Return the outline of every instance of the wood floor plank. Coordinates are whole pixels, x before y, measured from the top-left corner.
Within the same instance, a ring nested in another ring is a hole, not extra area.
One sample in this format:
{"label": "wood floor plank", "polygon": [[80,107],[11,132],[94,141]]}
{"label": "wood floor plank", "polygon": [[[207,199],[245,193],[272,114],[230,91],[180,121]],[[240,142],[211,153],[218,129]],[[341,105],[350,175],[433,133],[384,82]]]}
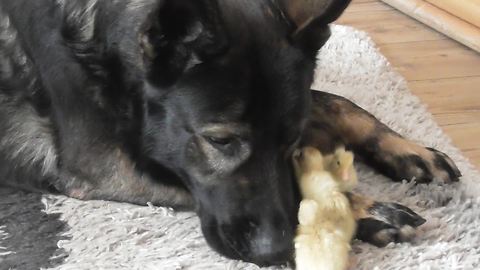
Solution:
{"label": "wood floor plank", "polygon": [[379,49],[387,55],[390,61],[407,80],[424,80],[473,76],[480,76],[480,57],[476,52],[450,40],[437,40],[433,41],[419,41],[414,44],[408,43],[386,44]]}
{"label": "wood floor plank", "polygon": [[383,11],[389,11],[393,10],[393,8],[380,2],[372,1],[367,2],[355,3],[356,4],[350,6],[345,12],[347,13],[362,12]]}
{"label": "wood floor plank", "polygon": [[352,2],[352,6],[360,3],[376,2],[378,2],[378,0],[353,0]]}
{"label": "wood floor plank", "polygon": [[451,125],[443,127],[446,132],[452,137],[454,142],[466,155],[471,161],[474,164],[478,167],[478,158],[480,158],[480,150],[475,144],[480,136],[480,124],[472,123],[467,123],[465,124]]}
{"label": "wood floor plank", "polygon": [[[406,15],[402,14],[395,10],[391,9],[390,10],[374,11],[346,12],[336,23],[353,26],[358,29],[368,32],[376,42],[378,45],[409,42],[416,41],[439,40],[445,40],[447,37],[435,31],[425,27],[420,23],[409,19]],[[352,5],[349,9],[355,10],[358,5]],[[377,2],[378,5],[386,5],[380,2]]]}
{"label": "wood floor plank", "polygon": [[338,22],[342,24],[349,25],[367,32],[377,44],[382,52],[392,64],[407,80],[412,91],[416,95],[427,105],[437,122],[452,139],[454,144],[480,169],[480,55],[405,15],[395,10],[382,7],[383,3],[378,0],[353,0],[352,4]]}
{"label": "wood floor plank", "polygon": [[430,110],[434,112],[451,111],[475,111],[480,113],[479,103],[480,99],[480,77],[465,77],[446,79],[415,81],[410,81],[409,85],[412,92],[428,103]]}

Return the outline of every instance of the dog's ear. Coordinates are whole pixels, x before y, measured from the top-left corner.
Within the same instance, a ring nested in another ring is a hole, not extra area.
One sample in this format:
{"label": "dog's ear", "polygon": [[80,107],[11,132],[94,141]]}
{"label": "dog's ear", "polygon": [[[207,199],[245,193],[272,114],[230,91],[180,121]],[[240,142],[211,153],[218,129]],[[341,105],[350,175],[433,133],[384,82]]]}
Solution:
{"label": "dog's ear", "polygon": [[295,30],[292,34],[292,38],[295,43],[314,54],[323,46],[330,36],[330,30],[328,25],[338,19],[352,0],[281,0],[286,12],[295,25]]}
{"label": "dog's ear", "polygon": [[212,59],[225,51],[227,47],[227,41],[225,33],[221,27],[221,17],[216,0],[165,0],[163,3],[149,20],[141,37],[141,44],[149,78],[151,82],[161,85],[168,85],[173,83],[187,70],[198,64]]}

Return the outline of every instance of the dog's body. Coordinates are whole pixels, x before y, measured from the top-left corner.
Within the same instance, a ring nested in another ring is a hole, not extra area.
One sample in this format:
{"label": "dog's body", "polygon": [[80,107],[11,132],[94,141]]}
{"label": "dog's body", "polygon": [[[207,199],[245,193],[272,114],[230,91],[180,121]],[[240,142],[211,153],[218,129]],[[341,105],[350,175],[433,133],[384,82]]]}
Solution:
{"label": "dog's body", "polygon": [[[339,16],[349,1],[239,0],[125,0],[111,1],[89,0],[0,0],[0,184],[29,190],[57,192],[80,199],[103,199],[143,204],[150,202],[160,205],[195,209],[201,218],[203,231],[211,246],[227,256],[265,264],[281,263],[291,255],[298,200],[298,193],[288,161],[292,151],[299,145],[314,145],[325,151],[341,143],[350,146],[367,162],[396,180],[415,178],[425,182],[437,178],[446,182],[457,180],[459,173],[454,164],[442,153],[416,145],[402,138],[364,111],[342,98],[320,92],[310,92],[316,53],[329,37],[328,24]],[[381,245],[397,239],[398,229],[405,223],[416,225],[416,216],[401,209],[389,208],[354,195],[351,202],[358,206],[359,238]],[[381,240],[376,236],[387,229],[388,233]],[[376,217],[370,213],[373,208],[379,210]]]}

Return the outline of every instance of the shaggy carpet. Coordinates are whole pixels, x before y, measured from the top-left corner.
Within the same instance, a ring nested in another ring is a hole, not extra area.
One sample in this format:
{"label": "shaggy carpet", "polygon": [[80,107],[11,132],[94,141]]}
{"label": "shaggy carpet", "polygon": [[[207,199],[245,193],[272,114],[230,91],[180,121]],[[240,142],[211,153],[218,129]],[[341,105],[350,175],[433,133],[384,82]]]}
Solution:
{"label": "shaggy carpet", "polygon": [[[464,175],[460,183],[453,185],[430,184],[417,186],[407,183],[394,183],[359,164],[361,183],[359,190],[380,200],[399,202],[412,208],[425,217],[429,221],[419,229],[418,234],[412,243],[393,244],[381,249],[359,242],[354,242],[353,255],[357,262],[357,269],[480,269],[480,175],[451,143],[416,97],[409,92],[405,82],[390,66],[366,34],[347,27],[334,26],[332,38],[319,54],[319,63],[314,88],[342,95],[354,101],[369,111],[398,132],[421,143],[438,149],[448,154],[454,159]],[[144,207],[112,202],[96,201],[85,202],[58,196],[30,194],[0,188],[0,269],[199,269],[259,269],[254,265],[225,259],[210,250],[201,234],[197,217],[191,213],[176,213],[168,209],[149,206]]]}

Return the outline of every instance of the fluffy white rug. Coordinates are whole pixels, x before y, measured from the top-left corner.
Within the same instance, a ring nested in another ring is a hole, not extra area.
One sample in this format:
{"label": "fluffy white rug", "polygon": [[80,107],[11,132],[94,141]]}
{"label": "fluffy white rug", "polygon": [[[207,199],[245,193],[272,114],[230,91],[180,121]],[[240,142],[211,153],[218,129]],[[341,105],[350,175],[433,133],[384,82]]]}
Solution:
{"label": "fluffy white rug", "polygon": [[[382,249],[358,242],[354,244],[354,255],[358,262],[356,269],[480,269],[480,175],[451,143],[418,100],[409,91],[405,82],[389,65],[366,34],[347,27],[334,26],[333,37],[320,53],[317,77],[314,88],[333,92],[349,98],[365,108],[400,133],[419,142],[446,152],[454,159],[464,175],[461,183],[453,186],[444,186],[437,184],[414,186],[408,183],[396,184],[360,165],[361,191],[381,200],[400,202],[412,208],[429,220],[419,231],[418,236],[413,243],[394,244]],[[0,269],[143,269],[258,269],[254,265],[228,260],[219,256],[209,249],[200,232],[198,219],[192,213],[175,213],[168,209],[149,206],[142,207],[126,204],[98,201],[83,202],[63,197],[20,193],[0,188]]]}

